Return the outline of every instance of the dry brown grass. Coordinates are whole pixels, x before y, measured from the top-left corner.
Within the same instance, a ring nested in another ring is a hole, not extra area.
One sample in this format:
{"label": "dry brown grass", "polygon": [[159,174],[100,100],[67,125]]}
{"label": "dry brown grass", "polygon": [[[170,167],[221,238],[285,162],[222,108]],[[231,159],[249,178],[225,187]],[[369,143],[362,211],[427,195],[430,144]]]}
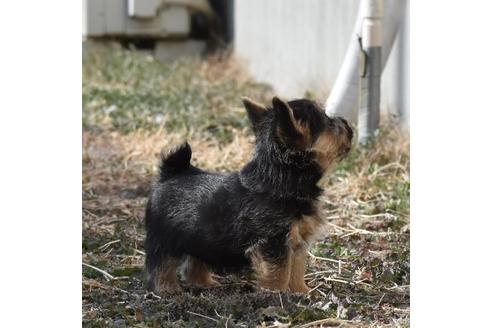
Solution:
{"label": "dry brown grass", "polygon": [[[322,182],[326,191],[322,198],[326,229],[321,240],[311,247],[306,280],[312,289],[308,296],[258,290],[247,277],[219,277],[220,287],[201,290],[184,285],[184,292],[178,296],[158,296],[144,290],[143,266],[145,255],[143,245],[145,234],[142,220],[150,184],[155,175],[160,152],[187,139],[193,150],[192,163],[207,170],[233,171],[243,166],[251,156],[253,141],[244,112],[240,105],[240,96],[246,95],[261,101],[268,99],[268,92],[250,80],[240,69],[241,65],[219,56],[203,62],[184,61],[162,66],[145,56],[106,49],[102,53],[89,56],[89,65],[84,64],[83,200],[83,326],[102,327],[118,325],[149,327],[161,326],[168,327],[202,326],[207,327],[293,326],[311,327],[325,325],[336,327],[409,327],[410,282],[409,245],[410,230],[409,213],[409,144],[407,135],[400,133],[387,121],[373,149],[354,149],[346,160],[338,164]],[[166,113],[159,124],[154,118],[162,113]]]}
{"label": "dry brown grass", "polygon": [[[394,203],[398,197],[409,197],[406,193],[394,189],[399,185],[409,183],[408,138],[394,130],[386,131],[373,150],[356,150],[323,181],[326,191],[322,198],[326,225],[325,238],[313,246],[308,263],[307,282],[312,289],[308,301],[310,312],[322,308],[325,312],[298,317],[302,302],[299,298],[290,299],[286,295],[282,303],[294,307],[287,317],[299,323],[319,320],[322,316],[332,312],[332,319],[327,321],[342,327],[369,326],[407,326],[409,316],[409,265],[408,261],[409,221],[407,203]],[[108,279],[107,275],[86,268],[83,283],[85,299],[84,315],[86,322],[107,322],[121,316],[114,308],[110,295],[126,298],[134,311],[143,311],[148,321],[160,320],[154,311],[167,311],[155,302],[137,301],[145,296],[141,272],[144,259],[143,241],[144,235],[142,220],[146,197],[151,180],[155,174],[160,152],[184,141],[183,136],[160,129],[155,132],[137,130],[129,133],[111,132],[105,134],[85,132],[83,136],[84,180],[84,249],[83,261],[105,271],[115,279]],[[216,140],[195,137],[188,140],[193,148],[193,163],[203,169],[226,171],[238,170],[250,158],[253,147],[253,138],[246,130],[237,130],[231,142],[225,144]],[[226,309],[236,301],[228,299],[218,303],[216,291],[210,290],[207,295],[217,308]],[[266,297],[233,289],[228,292],[230,297],[252,297],[252,301]],[[191,295],[186,304],[175,309],[177,313],[201,307]],[[229,316],[234,321],[239,323],[245,320],[264,320],[261,315],[248,319],[245,315]],[[229,276],[220,279],[222,286],[236,286],[238,281]],[[201,312],[219,320],[213,313]],[[260,309],[265,303],[260,302],[254,309]],[[101,297],[109,303],[95,301]],[[198,320],[196,316],[191,315],[189,319]],[[144,307],[139,307],[138,302],[143,302]],[[273,297],[269,302],[275,306]]]}

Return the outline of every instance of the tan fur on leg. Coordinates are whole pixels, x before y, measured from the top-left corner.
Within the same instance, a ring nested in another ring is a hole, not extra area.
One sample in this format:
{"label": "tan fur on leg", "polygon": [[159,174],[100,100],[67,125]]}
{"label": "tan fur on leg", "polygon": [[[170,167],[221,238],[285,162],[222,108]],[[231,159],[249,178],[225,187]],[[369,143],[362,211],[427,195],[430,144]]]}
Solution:
{"label": "tan fur on leg", "polygon": [[181,263],[181,259],[175,258],[170,257],[164,261],[158,270],[155,277],[155,289],[156,293],[160,294],[164,292],[173,292],[180,291],[181,289],[177,276],[176,272]]}
{"label": "tan fur on leg", "polygon": [[289,284],[289,290],[293,292],[307,293],[310,289],[306,284],[304,280],[304,276],[306,268],[306,259],[307,251],[304,247],[293,252],[291,274]]}
{"label": "tan fur on leg", "polygon": [[218,282],[214,280],[211,273],[208,268],[206,264],[199,260],[190,256],[189,256],[187,261],[187,265],[185,270],[185,274],[187,282],[191,284],[198,285],[204,287],[209,287],[218,285]]}
{"label": "tan fur on leg", "polygon": [[289,283],[289,289],[294,292],[307,293],[310,289],[306,284],[304,280],[304,276],[306,268],[306,260],[307,250],[315,235],[318,231],[322,222],[321,218],[317,215],[312,216],[307,216],[297,222],[293,225],[289,234],[288,242],[289,246],[292,250],[292,262],[291,275]]}
{"label": "tan fur on leg", "polygon": [[258,249],[251,249],[248,253],[251,259],[253,268],[256,274],[259,285],[264,288],[274,290],[286,291],[288,288],[290,278],[292,250],[288,249],[288,253],[285,260],[281,263],[271,263],[265,260]]}

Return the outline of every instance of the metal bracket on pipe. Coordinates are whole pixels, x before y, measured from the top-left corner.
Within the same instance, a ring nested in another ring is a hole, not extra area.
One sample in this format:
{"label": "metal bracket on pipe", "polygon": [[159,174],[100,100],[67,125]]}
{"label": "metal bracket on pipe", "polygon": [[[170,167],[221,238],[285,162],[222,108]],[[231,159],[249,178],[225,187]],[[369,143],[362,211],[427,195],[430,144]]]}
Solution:
{"label": "metal bracket on pipe", "polygon": [[360,77],[363,78],[366,76],[367,72],[368,56],[367,52],[363,49],[362,41],[362,37],[358,35],[358,39],[360,50],[362,54],[361,74]]}

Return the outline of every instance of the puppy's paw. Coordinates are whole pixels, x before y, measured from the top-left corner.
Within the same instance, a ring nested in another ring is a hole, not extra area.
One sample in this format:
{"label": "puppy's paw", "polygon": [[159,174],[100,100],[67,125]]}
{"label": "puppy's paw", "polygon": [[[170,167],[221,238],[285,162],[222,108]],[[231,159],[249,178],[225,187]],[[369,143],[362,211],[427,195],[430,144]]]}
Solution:
{"label": "puppy's paw", "polygon": [[198,283],[199,286],[202,287],[206,287],[206,288],[219,286],[220,284],[219,282],[212,277],[212,275],[205,280]]}
{"label": "puppy's paw", "polygon": [[186,281],[192,285],[203,287],[214,287],[220,284],[213,278],[215,276],[209,270],[205,263],[193,257],[189,257],[185,269],[185,273]]}
{"label": "puppy's paw", "polygon": [[288,286],[285,284],[274,282],[268,282],[262,281],[258,284],[261,289],[269,291],[274,291],[278,292],[279,291],[284,292],[288,291]]}
{"label": "puppy's paw", "polygon": [[161,295],[168,293],[178,293],[182,291],[182,289],[178,282],[162,282],[156,286],[155,289],[156,294]]}
{"label": "puppy's paw", "polygon": [[293,286],[289,286],[289,290],[292,292],[296,293],[300,293],[307,294],[311,289],[304,283],[300,284],[297,284]]}
{"label": "puppy's paw", "polygon": [[192,285],[204,288],[216,287],[216,286],[220,285],[218,281],[214,279],[212,275],[209,273],[206,274],[201,276],[197,276],[187,277],[187,282]]}

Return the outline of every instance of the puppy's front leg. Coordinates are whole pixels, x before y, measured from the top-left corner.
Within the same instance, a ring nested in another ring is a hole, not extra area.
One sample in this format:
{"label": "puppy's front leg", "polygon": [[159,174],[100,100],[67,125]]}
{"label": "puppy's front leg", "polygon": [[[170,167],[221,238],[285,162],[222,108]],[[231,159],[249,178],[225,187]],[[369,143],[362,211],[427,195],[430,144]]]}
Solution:
{"label": "puppy's front leg", "polygon": [[322,230],[320,228],[324,222],[324,221],[317,212],[309,216],[304,216],[292,224],[291,229],[288,235],[288,244],[292,251],[292,261],[291,276],[289,284],[289,289],[294,292],[307,293],[310,289],[306,284],[304,280],[304,276],[306,269],[306,261],[308,249],[310,244],[315,238],[317,233]]}
{"label": "puppy's front leg", "polygon": [[259,246],[254,246],[248,250],[247,255],[249,255],[253,268],[256,274],[259,285],[264,288],[274,290],[286,291],[288,290],[291,271],[292,252],[289,247],[285,247],[277,252],[274,257]]}
{"label": "puppy's front leg", "polygon": [[293,251],[292,260],[291,277],[290,275],[289,287],[290,291],[295,292],[304,293],[308,293],[310,289],[306,284],[304,278],[305,273],[306,269],[306,263],[307,249],[303,247]]}

